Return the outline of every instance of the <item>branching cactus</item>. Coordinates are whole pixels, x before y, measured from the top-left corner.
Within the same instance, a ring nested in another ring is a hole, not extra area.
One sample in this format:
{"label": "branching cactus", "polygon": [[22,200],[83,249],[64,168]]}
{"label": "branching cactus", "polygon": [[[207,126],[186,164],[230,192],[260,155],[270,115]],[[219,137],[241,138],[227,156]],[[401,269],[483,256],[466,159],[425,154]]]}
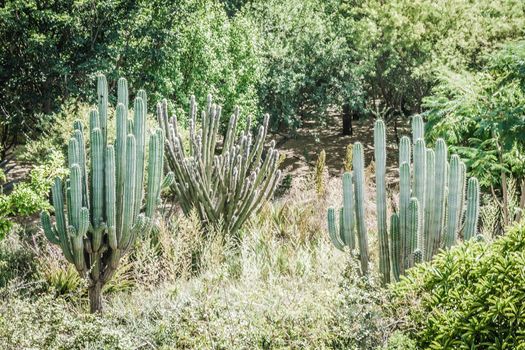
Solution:
{"label": "branching cactus", "polygon": [[188,148],[185,148],[176,117],[168,118],[167,104],[165,100],[157,106],[159,124],[167,135],[165,145],[167,153],[168,167],[174,172],[175,180],[172,187],[184,212],[188,215],[195,207],[203,224],[222,225],[224,234],[235,235],[252,213],[258,213],[265,201],[271,198],[282,173],[278,169],[278,152],[273,141],[268,149],[264,146],[268,128],[269,116],[265,116],[256,138],[251,134],[251,124],[249,120],[245,129],[237,139],[236,134],[239,115],[238,108],[230,119],[226,134],[222,143],[222,150],[218,150],[218,134],[222,108],[212,103],[211,96],[208,96],[207,105],[201,116],[201,128],[197,131],[197,109],[194,96],[190,102],[190,118]]}
{"label": "branching cactus", "polygon": [[107,82],[104,76],[99,76],[97,84],[98,110],[90,111],[90,138],[89,163],[85,146],[83,125],[79,120],[74,123],[74,132],[68,146],[68,162],[70,173],[69,178],[64,182],[59,178],[55,178],[52,190],[52,200],[55,213],[56,223],[52,223],[48,212],[41,212],[41,221],[46,236],[51,242],[60,246],[66,259],[75,266],[81,276],[88,278],[89,284],[89,298],[91,312],[102,311],[102,288],[110,279],[115,272],[121,258],[130,248],[138,235],[148,231],[157,205],[160,200],[161,184],[168,185],[173,177],[171,173],[162,181],[164,132],[159,128],[149,135],[149,155],[147,173],[147,193],[144,197],[144,175],[146,124],[146,93],[140,90],[135,100],[133,120],[128,118],[128,93],[126,80],[122,78],[118,80],[118,104],[116,110],[117,133],[114,145],[107,142],[108,96]]}
{"label": "branching cactus", "polygon": [[[395,280],[399,280],[399,276],[405,273],[406,269],[419,262],[431,260],[434,254],[441,248],[448,248],[456,243],[462,232],[465,240],[477,236],[477,225],[479,213],[479,183],[474,177],[468,180],[467,198],[465,203],[466,166],[457,155],[453,155],[448,162],[448,148],[442,139],[436,140],[435,149],[426,148],[424,138],[424,124],[420,115],[412,119],[412,141],[406,136],[401,138],[399,148],[399,213],[392,213],[390,223],[390,235],[387,235],[386,181],[385,177],[386,157],[384,122],[379,120],[375,123],[374,138],[376,170],[376,206],[379,249],[379,268],[384,282],[388,283],[390,279],[390,270]],[[363,150],[361,143],[354,144],[353,175],[344,175],[353,180],[354,190],[348,185],[349,195],[344,195],[354,200],[355,216],[363,273],[368,270],[368,245],[366,228],[364,224],[364,177],[361,172],[364,167]],[[335,212],[329,208],[328,216],[330,235],[337,247],[344,247],[344,241],[335,229]],[[343,230],[344,218],[340,218],[341,233]],[[390,260],[389,267],[384,265]],[[333,239],[340,237],[337,242]]]}

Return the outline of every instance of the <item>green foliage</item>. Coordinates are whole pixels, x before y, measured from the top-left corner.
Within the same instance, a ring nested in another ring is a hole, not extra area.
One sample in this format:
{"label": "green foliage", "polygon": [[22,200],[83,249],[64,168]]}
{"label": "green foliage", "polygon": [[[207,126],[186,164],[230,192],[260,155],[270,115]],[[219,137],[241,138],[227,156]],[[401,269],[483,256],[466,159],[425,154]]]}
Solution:
{"label": "green foliage", "polygon": [[247,114],[255,114],[258,110],[258,98],[255,84],[259,80],[261,71],[257,42],[254,38],[253,30],[243,17],[228,18],[223,6],[217,1],[188,0],[172,2],[158,1],[136,2],[124,0],[113,1],[105,0],[91,4],[81,0],[69,1],[63,0],[43,3],[35,0],[7,1],[0,10],[0,38],[4,44],[0,50],[0,62],[3,68],[0,91],[4,101],[0,126],[0,160],[12,145],[22,141],[26,131],[32,137],[44,131],[39,122],[42,114],[49,114],[60,109],[62,104],[72,98],[93,99],[90,93],[93,79],[99,71],[108,72],[109,86],[115,86],[118,76],[126,75],[132,86],[148,89],[173,100],[176,108],[182,108],[192,93],[202,97],[211,92],[221,97],[226,113],[233,113],[234,103],[240,105]]}
{"label": "green foliage", "polygon": [[500,43],[522,36],[525,22],[525,8],[523,2],[519,0],[494,1],[490,0],[475,0],[442,1],[424,0],[420,1],[404,0],[385,1],[375,0],[356,1],[350,0],[332,0],[330,5],[340,14],[342,33],[351,47],[355,47],[362,70],[369,109],[375,110],[377,100],[386,108],[388,114],[407,114],[421,111],[422,98],[428,95],[435,82],[436,75],[446,67],[453,70],[478,69],[483,65],[485,55],[493,50]]}
{"label": "green foliage", "polygon": [[507,172],[520,179],[525,174],[524,141],[524,130],[522,119],[525,103],[525,44],[523,40],[506,45],[485,59],[489,62],[481,72],[462,71],[458,73],[447,71],[440,76],[439,84],[433,89],[433,95],[425,99],[426,114],[431,124],[431,136],[443,136],[451,144],[457,146],[457,151],[469,160],[468,165],[472,173],[478,177],[482,186],[501,184],[501,172]]}
{"label": "green foliage", "polygon": [[29,283],[33,282],[38,277],[36,262],[34,254],[16,231],[15,231],[3,240],[0,241],[0,290],[12,283],[16,284],[16,282]]}
{"label": "green foliage", "polygon": [[15,217],[19,219],[33,215],[44,209],[49,209],[48,196],[52,183],[52,178],[57,176],[62,178],[67,172],[63,166],[64,160],[62,154],[57,151],[51,151],[42,161],[42,163],[33,167],[29,174],[29,179],[15,185],[13,191],[8,194],[0,194],[0,239],[6,235],[11,229],[13,225],[13,220]]}
{"label": "green foliage", "polygon": [[471,241],[436,256],[431,263],[420,264],[409,272],[398,284],[392,285],[392,307],[397,317],[403,317],[407,322],[401,326],[417,343],[419,348],[443,349],[448,348],[467,348],[482,345],[486,347],[524,349],[525,340],[523,332],[524,316],[522,310],[525,300],[523,267],[525,263],[525,230],[522,225],[513,229],[505,236],[491,244]]}
{"label": "green foliage", "polygon": [[359,68],[355,63],[352,47],[347,45],[336,26],[337,19],[334,13],[327,8],[324,1],[314,0],[302,0],[284,1],[273,0],[254,2],[244,7],[240,14],[249,20],[249,24],[257,29],[258,40],[260,41],[263,73],[259,87],[259,94],[262,106],[272,117],[272,125],[293,128],[300,126],[304,119],[321,118],[326,115],[326,109],[332,105],[339,105],[348,101],[357,105],[361,104],[362,96],[358,74],[353,71]]}

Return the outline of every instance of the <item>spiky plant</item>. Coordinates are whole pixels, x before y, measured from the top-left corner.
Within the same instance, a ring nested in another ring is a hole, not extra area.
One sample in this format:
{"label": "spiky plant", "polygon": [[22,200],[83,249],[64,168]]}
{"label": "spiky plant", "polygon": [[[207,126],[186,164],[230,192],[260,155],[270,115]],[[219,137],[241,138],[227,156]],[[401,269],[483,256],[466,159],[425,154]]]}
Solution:
{"label": "spiky plant", "polygon": [[[108,115],[108,91],[106,78],[100,74],[97,83],[98,107],[90,112],[90,150],[86,151],[84,137],[84,127],[80,121],[74,122],[74,132],[68,146],[68,163],[70,174],[66,182],[56,177],[52,190],[52,203],[54,208],[56,223],[52,224],[49,213],[45,210],[41,214],[41,221],[46,236],[51,243],[59,245],[66,259],[75,266],[80,275],[87,278],[89,283],[89,299],[91,312],[98,312],[102,310],[102,287],[111,279],[119,264],[120,259],[128,252],[137,236],[149,230],[159,200],[162,185],[164,132],[160,129],[154,130],[149,137],[149,155],[147,171],[147,194],[144,195],[144,176],[146,125],[146,95],[144,91],[139,91],[134,102],[134,114],[132,119],[128,118],[128,94],[127,81],[122,77],[118,82],[118,103],[116,109],[116,137],[113,144],[108,143],[107,123]],[[168,185],[173,177],[169,173],[164,180],[164,185]]]}
{"label": "spiky plant", "polygon": [[[386,142],[384,121],[378,120],[375,125],[374,134],[376,169],[376,206],[379,243],[379,267],[384,282],[388,283],[390,277],[389,266],[396,281],[408,268],[421,261],[428,261],[440,248],[447,248],[455,244],[460,236],[462,227],[464,239],[476,237],[479,212],[479,187],[475,178],[469,179],[466,210],[465,216],[465,193],[466,167],[457,155],[453,155],[448,163],[448,149],[443,140],[438,138],[434,150],[426,148],[424,140],[424,125],[421,116],[416,116],[413,120],[413,142],[406,136],[401,138],[399,148],[399,213],[395,213],[391,216],[390,238],[386,226],[386,181],[385,176]],[[358,237],[360,246],[362,270],[366,273],[368,250],[366,239],[366,229],[363,224],[364,220],[364,179],[362,175],[362,144],[356,143],[354,147],[354,155],[353,174],[344,175],[353,179],[354,195],[351,187],[344,188],[344,197],[353,198],[351,210],[355,210]],[[335,214],[333,209],[329,209],[328,220],[330,235],[334,242]],[[390,254],[385,253],[385,249],[390,249]],[[340,219],[342,225],[345,219]]]}
{"label": "spiky plant", "polygon": [[187,215],[195,207],[203,224],[222,225],[224,234],[235,235],[249,217],[260,210],[265,201],[271,198],[282,174],[278,168],[279,155],[273,140],[267,149],[264,145],[268,129],[269,115],[265,116],[256,138],[251,133],[251,123],[249,119],[244,131],[237,138],[236,134],[239,117],[238,108],[230,119],[225,135],[219,148],[219,128],[222,108],[212,103],[212,97],[208,96],[206,108],[201,114],[201,128],[197,130],[197,107],[193,96],[190,101],[188,149],[185,148],[176,117],[168,118],[167,104],[165,100],[157,106],[159,124],[167,135],[165,145],[167,153],[168,166],[175,176],[175,181],[172,187],[183,210]]}

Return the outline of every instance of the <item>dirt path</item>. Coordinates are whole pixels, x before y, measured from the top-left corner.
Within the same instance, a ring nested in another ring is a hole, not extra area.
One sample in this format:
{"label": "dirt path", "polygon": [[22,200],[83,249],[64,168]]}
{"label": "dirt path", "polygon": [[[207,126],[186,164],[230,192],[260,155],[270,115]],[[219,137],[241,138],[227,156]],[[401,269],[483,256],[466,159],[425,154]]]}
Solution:
{"label": "dirt path", "polygon": [[[373,160],[374,153],[373,140],[373,133],[374,119],[370,118],[357,121],[353,121],[353,136],[343,136],[341,132],[342,128],[342,119],[338,116],[329,118],[325,126],[317,125],[310,123],[299,129],[295,137],[281,137],[277,139],[279,151],[287,156],[282,166],[285,172],[297,176],[307,175],[314,167],[319,153],[323,148],[326,152],[326,164],[331,176],[340,176],[343,172],[343,164],[347,145],[358,141],[362,143],[365,153],[365,161],[367,165]],[[394,185],[397,179],[398,157],[398,147],[393,125],[387,125],[387,175],[390,184]],[[402,130],[407,130],[405,125]]]}

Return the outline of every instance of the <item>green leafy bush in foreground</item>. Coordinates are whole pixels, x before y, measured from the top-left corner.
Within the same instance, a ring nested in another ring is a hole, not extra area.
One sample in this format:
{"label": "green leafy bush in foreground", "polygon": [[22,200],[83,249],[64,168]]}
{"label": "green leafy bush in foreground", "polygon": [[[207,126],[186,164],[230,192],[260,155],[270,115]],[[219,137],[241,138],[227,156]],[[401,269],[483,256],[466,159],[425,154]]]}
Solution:
{"label": "green leafy bush in foreground", "polygon": [[401,321],[402,329],[409,333],[418,343],[420,348],[443,349],[525,349],[525,227],[521,226],[513,229],[505,236],[491,244],[471,241],[436,256],[432,264],[422,264],[417,266],[399,283],[393,286],[393,309]]}

